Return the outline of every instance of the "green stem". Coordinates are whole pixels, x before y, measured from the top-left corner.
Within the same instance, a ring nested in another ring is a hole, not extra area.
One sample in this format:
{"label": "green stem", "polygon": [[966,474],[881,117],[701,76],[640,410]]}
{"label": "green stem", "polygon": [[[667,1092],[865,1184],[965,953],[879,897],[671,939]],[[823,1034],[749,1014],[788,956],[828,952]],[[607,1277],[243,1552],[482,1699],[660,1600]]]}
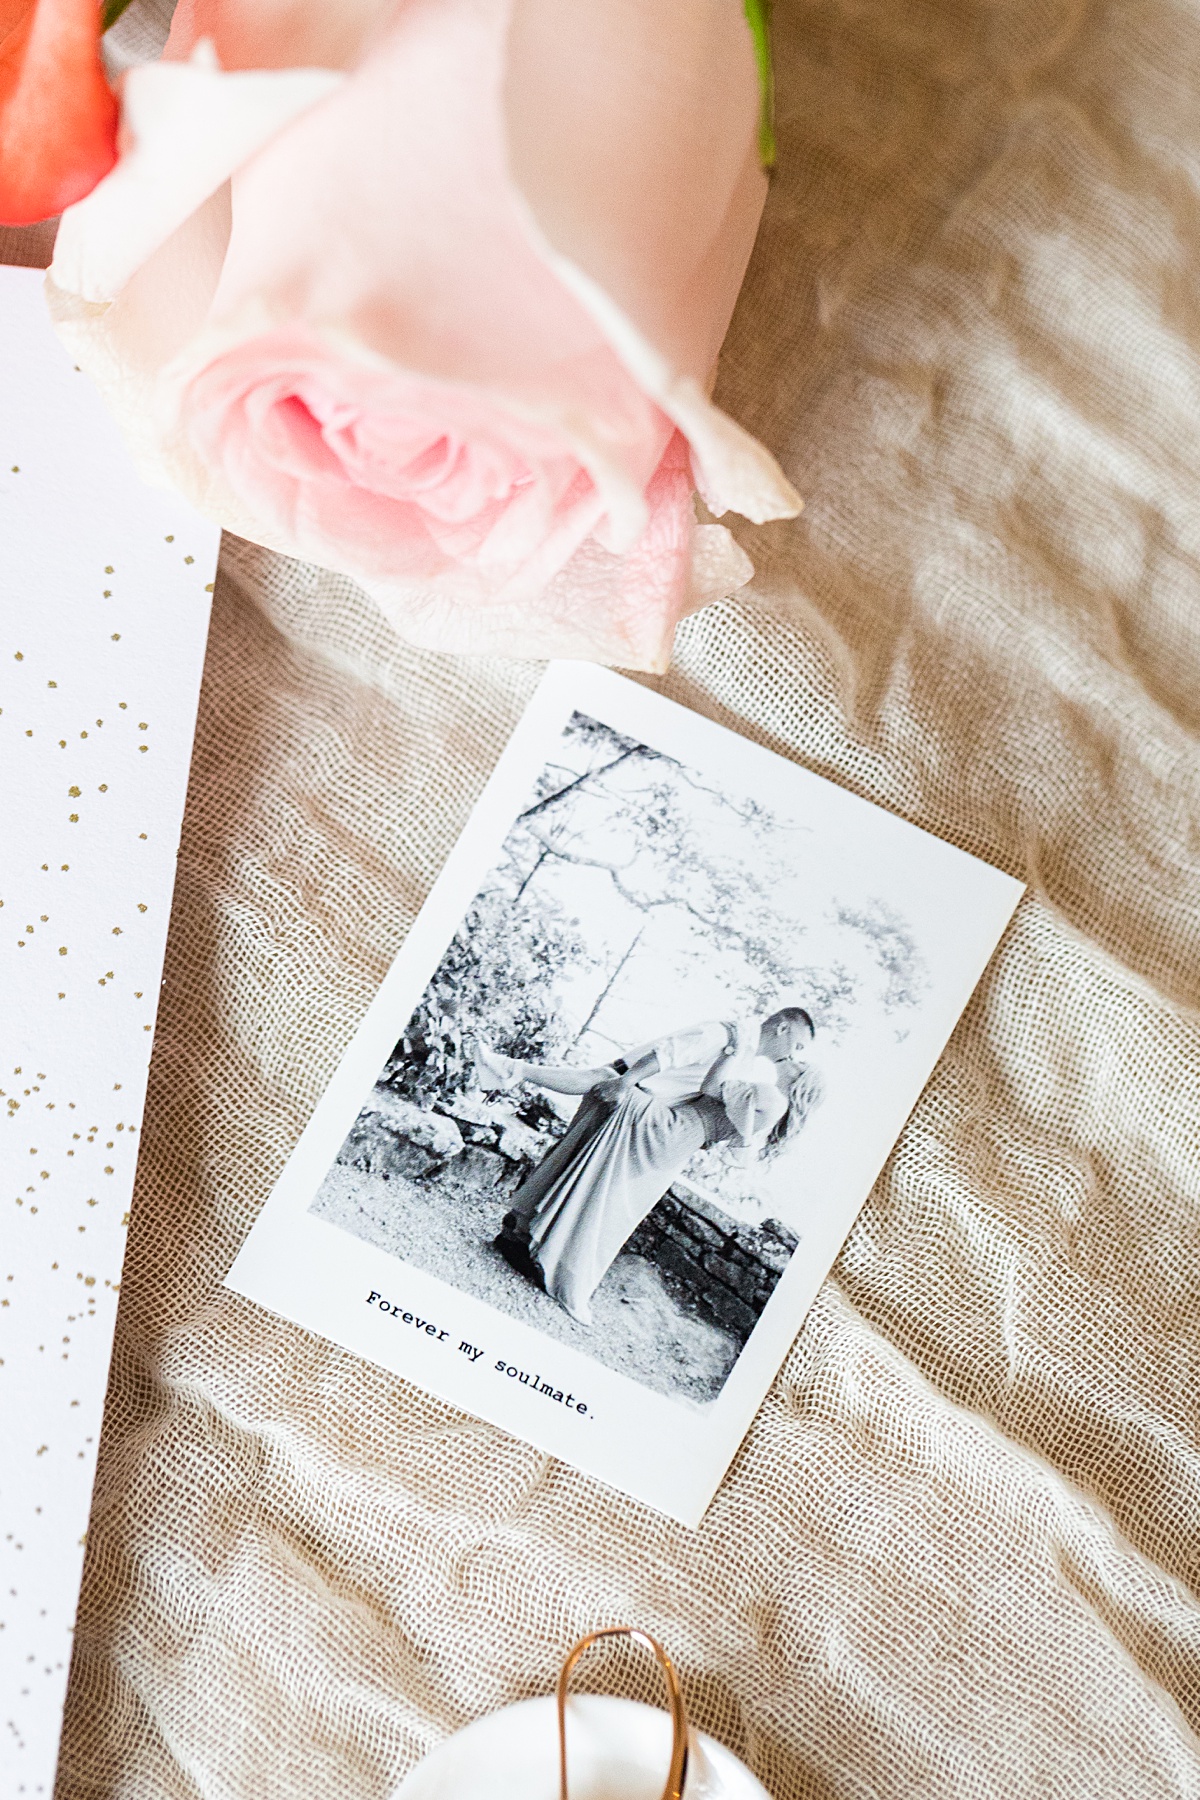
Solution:
{"label": "green stem", "polygon": [[132,0],[104,0],[101,13],[101,31],[106,32],[111,28],[130,4]]}
{"label": "green stem", "polygon": [[744,0],[745,16],[753,38],[760,90],[760,105],[758,135],[759,158],[764,170],[773,170],[776,160],[776,144],[774,124],[774,74],[770,32],[771,0]]}

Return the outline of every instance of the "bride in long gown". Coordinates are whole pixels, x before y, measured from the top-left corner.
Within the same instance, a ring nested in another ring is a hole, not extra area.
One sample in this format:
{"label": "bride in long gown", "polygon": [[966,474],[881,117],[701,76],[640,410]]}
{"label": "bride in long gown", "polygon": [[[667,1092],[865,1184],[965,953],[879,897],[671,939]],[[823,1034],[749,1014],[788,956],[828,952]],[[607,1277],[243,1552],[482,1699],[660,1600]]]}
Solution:
{"label": "bride in long gown", "polygon": [[743,1161],[771,1152],[798,1131],[821,1093],[816,1071],[794,1059],[813,1034],[812,1021],[802,1008],[786,1008],[761,1023],[713,1022],[656,1041],[625,1059],[591,1069],[540,1065],[502,1056],[479,1042],[474,1057],[482,1086],[502,1090],[523,1080],[552,1091],[583,1096],[565,1136],[547,1153],[519,1189],[496,1245],[525,1273],[534,1276],[574,1319],[591,1324],[590,1299],[625,1242],[700,1149],[731,1142]]}

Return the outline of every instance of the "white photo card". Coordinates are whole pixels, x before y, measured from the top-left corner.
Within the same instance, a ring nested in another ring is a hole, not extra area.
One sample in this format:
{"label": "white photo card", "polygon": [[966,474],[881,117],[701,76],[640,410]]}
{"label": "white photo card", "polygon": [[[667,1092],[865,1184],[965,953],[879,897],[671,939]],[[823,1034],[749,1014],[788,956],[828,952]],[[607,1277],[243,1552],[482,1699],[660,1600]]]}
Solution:
{"label": "white photo card", "polygon": [[698,1523],[1015,908],[1019,882],[795,764],[633,682],[590,664],[550,667],[226,1281],[235,1290],[691,1525]]}

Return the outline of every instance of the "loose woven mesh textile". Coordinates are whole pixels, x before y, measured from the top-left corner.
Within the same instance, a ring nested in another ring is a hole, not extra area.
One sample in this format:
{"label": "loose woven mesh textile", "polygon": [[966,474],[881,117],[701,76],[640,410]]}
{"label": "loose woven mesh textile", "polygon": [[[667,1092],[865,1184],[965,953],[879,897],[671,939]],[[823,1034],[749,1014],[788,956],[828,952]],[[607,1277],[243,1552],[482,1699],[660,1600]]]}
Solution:
{"label": "loose woven mesh textile", "polygon": [[[407,650],[347,583],[227,542],[217,593],[61,1761],[59,1800],[377,1800],[442,1735],[489,1708],[550,1687],[563,1651],[589,1627],[632,1620],[661,1636],[678,1660],[695,1720],[746,1756],[777,1800],[1171,1799],[1200,1795],[1200,1477],[1196,1394],[1200,1056],[1200,15],[1180,3],[778,0],[780,168],[720,379],[723,403],[774,447],[809,501],[797,524],[738,531],[760,570],[750,597],[689,620],[663,690],[1025,878],[1031,888],[700,1531],[689,1532],[230,1295],[218,1284],[457,834],[536,677],[534,667],[441,659]],[[618,1655],[589,1669],[595,1687],[656,1697],[652,1672]]]}

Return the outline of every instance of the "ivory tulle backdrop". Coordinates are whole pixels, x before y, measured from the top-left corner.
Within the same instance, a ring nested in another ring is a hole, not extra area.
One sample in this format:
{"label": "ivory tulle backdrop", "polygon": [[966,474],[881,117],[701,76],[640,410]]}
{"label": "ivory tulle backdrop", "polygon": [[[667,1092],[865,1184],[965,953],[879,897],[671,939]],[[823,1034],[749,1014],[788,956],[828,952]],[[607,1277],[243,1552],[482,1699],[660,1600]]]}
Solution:
{"label": "ivory tulle backdrop", "polygon": [[[759,573],[748,598],[687,620],[664,689],[1021,875],[1032,889],[700,1532],[691,1534],[220,1291],[217,1285],[457,832],[536,675],[533,666],[453,660],[404,648],[351,586],[227,541],[204,693],[62,1760],[59,1800],[337,1800],[382,1797],[433,1740],[485,1709],[552,1686],[562,1651],[589,1626],[634,1619],[670,1647],[697,1724],[743,1753],[778,1800],[1173,1799],[1200,1794],[1200,1467],[1194,1385],[1197,1348],[1200,593],[1195,472],[1200,463],[1199,19],[1163,0],[1085,8],[1028,0],[912,8],[777,0],[780,162],[716,397],[775,452],[809,504],[796,524],[742,531]],[[588,1671],[597,1686],[658,1696],[617,1659]]]}

